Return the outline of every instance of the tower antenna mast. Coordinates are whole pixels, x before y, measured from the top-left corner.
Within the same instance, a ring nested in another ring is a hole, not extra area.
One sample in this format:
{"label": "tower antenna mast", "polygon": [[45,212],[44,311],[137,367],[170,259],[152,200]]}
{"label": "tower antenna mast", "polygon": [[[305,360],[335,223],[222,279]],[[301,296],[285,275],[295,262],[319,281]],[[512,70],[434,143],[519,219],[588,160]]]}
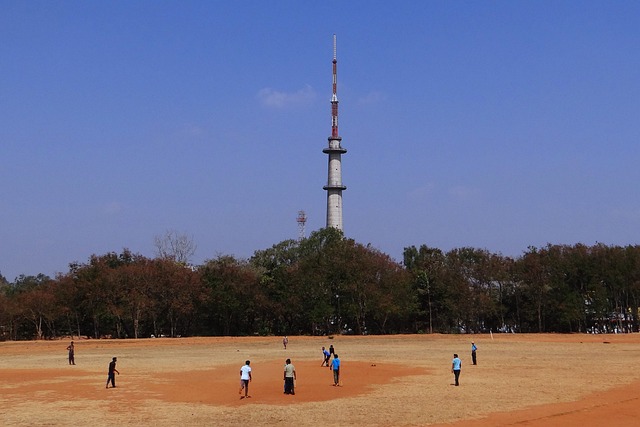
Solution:
{"label": "tower antenna mast", "polygon": [[332,95],[331,101],[332,109],[332,137],[338,137],[338,110],[337,87],[337,41],[335,33],[333,36],[333,72]]}
{"label": "tower antenna mast", "polygon": [[331,135],[328,139],[328,148],[323,149],[323,153],[328,154],[328,179],[327,184],[323,187],[327,192],[327,208],[326,227],[333,227],[343,231],[342,206],[342,191],[347,189],[342,183],[341,160],[341,155],[348,151],[341,146],[341,138],[338,132],[338,109],[337,86],[337,47],[336,36],[334,33],[333,38],[333,59],[332,63],[333,73],[333,78],[331,104],[331,110],[332,124]]}

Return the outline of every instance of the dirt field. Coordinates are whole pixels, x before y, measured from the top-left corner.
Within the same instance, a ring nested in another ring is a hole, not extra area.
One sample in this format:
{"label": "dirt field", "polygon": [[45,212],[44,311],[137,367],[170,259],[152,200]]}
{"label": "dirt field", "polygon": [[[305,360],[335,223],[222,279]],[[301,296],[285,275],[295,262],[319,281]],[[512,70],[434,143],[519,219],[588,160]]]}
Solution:
{"label": "dirt field", "polygon": [[[289,337],[289,347],[284,351],[280,337],[119,340],[76,340],[76,366],[68,366],[66,350],[69,341],[0,343],[0,426],[187,426],[266,425],[407,426],[442,425],[459,427],[530,426],[640,426],[640,335],[508,335],[447,335],[343,337]],[[333,344],[342,361],[342,387],[333,387],[332,371],[321,366],[321,347]],[[251,400],[238,398],[239,368],[250,358],[254,376],[250,386]],[[291,358],[298,375],[295,396],[284,395],[282,372],[285,358]],[[107,366],[113,356],[118,356],[117,388],[105,389]],[[454,387],[450,367],[454,351],[463,359],[460,387]],[[471,366],[470,345],[472,338],[478,346],[478,365]]]}

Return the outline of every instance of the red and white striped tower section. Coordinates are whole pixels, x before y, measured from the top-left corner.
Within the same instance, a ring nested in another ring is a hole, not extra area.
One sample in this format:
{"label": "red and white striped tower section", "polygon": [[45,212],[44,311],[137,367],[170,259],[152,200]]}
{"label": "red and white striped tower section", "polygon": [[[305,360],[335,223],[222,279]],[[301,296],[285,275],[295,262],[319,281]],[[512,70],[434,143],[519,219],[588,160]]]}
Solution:
{"label": "red and white striped tower section", "polygon": [[327,184],[323,187],[327,192],[327,206],[326,227],[333,227],[343,231],[342,202],[342,191],[347,189],[342,183],[341,160],[341,155],[348,151],[341,147],[341,138],[338,133],[338,110],[337,87],[337,67],[336,44],[336,36],[334,33],[333,40],[334,45],[333,54],[333,94],[331,99],[332,113],[332,131],[331,135],[328,139],[328,148],[323,149],[323,153],[328,154],[328,179]]}

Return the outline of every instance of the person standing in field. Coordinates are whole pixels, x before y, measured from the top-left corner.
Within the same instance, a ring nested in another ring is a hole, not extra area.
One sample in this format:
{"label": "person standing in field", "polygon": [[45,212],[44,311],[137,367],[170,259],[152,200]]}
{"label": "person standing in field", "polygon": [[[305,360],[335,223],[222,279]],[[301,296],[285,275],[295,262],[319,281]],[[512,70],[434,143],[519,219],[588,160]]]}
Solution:
{"label": "person standing in field", "polygon": [[252,396],[248,395],[249,383],[252,379],[252,370],[250,366],[250,362],[251,361],[247,360],[244,366],[241,367],[240,372],[240,385],[239,394],[242,394],[242,390],[244,389],[244,396],[241,396],[241,399],[245,398],[249,398]]}
{"label": "person standing in field", "polygon": [[288,394],[295,395],[295,387],[296,373],[295,368],[290,359],[287,359],[284,369],[284,381],[285,383],[284,394]]}
{"label": "person standing in field", "polygon": [[321,367],[326,366],[330,368],[330,356],[331,356],[328,350],[327,351],[323,345],[322,349],[323,357],[323,363],[322,361]]}
{"label": "person standing in field", "polygon": [[116,368],[117,357],[113,357],[112,361],[109,363],[108,372],[108,376],[106,386],[106,388],[109,388],[109,383],[110,381],[112,385],[112,389],[116,387],[115,382],[115,376],[116,372],[119,376],[119,372]]}
{"label": "person standing in field", "polygon": [[472,363],[473,365],[477,365],[477,359],[476,355],[477,347],[473,341],[471,344],[471,349]]}
{"label": "person standing in field", "polygon": [[341,362],[339,358],[337,353],[334,353],[334,358],[331,363],[330,367],[333,372],[334,382],[334,386],[339,386],[340,376],[340,370]]}
{"label": "person standing in field", "polygon": [[455,386],[459,386],[459,379],[461,368],[461,361],[458,356],[458,354],[454,354],[454,357],[452,363],[452,367],[451,371],[454,375],[455,382]]}
{"label": "person standing in field", "polygon": [[75,352],[74,347],[74,343],[72,340],[70,344],[67,348],[68,352],[68,355],[69,365],[75,365],[75,361],[74,356]]}
{"label": "person standing in field", "polygon": [[335,353],[335,351],[333,345],[330,345],[329,350],[330,355],[334,355]]}
{"label": "person standing in field", "polygon": [[286,350],[288,342],[288,338],[289,337],[285,336],[283,338],[283,345],[285,350]]}

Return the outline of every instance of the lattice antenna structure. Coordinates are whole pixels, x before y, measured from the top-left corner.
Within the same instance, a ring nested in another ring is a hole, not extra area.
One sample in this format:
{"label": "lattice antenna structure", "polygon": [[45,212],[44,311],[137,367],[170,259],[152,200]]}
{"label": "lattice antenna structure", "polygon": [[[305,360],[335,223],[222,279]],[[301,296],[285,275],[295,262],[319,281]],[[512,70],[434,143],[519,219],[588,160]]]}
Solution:
{"label": "lattice antenna structure", "polygon": [[306,214],[304,210],[300,210],[299,212],[298,210],[298,215],[296,220],[298,224],[298,234],[299,232],[298,238],[301,242],[306,236],[305,231],[305,229],[307,218]]}
{"label": "lattice antenna structure", "polygon": [[337,86],[337,41],[335,33],[333,36],[333,55],[332,68],[333,72],[332,93],[331,103],[332,109],[332,128],[331,137],[339,137],[338,128],[338,109]]}

